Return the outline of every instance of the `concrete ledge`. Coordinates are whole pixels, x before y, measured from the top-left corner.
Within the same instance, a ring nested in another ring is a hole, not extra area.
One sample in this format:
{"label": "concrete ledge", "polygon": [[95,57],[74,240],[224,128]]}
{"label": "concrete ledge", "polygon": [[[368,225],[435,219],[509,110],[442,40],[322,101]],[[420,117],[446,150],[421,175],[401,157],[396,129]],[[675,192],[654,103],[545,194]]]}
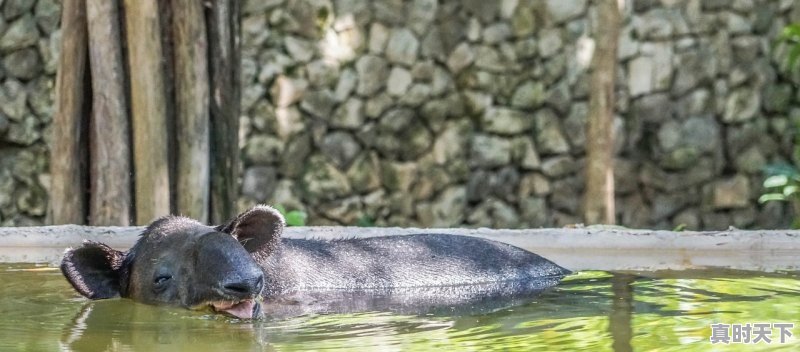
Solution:
{"label": "concrete ledge", "polygon": [[[527,229],[521,230],[384,228],[342,227],[289,227],[283,237],[333,239],[347,237],[367,237],[421,233],[440,233],[473,236],[504,242],[539,254],[572,270],[677,270],[712,267],[765,271],[788,270],[800,270],[800,231],[779,230],[747,231],[734,229],[711,232],[680,232],[622,229],[603,227],[592,227],[568,229]],[[118,249],[127,249],[135,242],[144,227],[95,227],[71,225],[56,226],[0,228],[0,262],[24,262],[57,263],[65,248],[79,245],[84,240],[104,242]]]}

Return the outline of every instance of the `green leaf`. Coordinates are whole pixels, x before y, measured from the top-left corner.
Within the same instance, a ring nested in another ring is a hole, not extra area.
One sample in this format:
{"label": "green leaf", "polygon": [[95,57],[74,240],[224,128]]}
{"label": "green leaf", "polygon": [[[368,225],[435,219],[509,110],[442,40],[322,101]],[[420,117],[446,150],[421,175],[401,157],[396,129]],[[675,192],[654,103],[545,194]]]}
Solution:
{"label": "green leaf", "polygon": [[286,216],[286,210],[284,206],[279,204],[273,206],[279,213],[285,216]]}
{"label": "green leaf", "polygon": [[300,211],[294,210],[288,212],[285,216],[286,222],[288,226],[306,226],[307,213]]}
{"label": "green leaf", "polygon": [[788,198],[789,197],[798,192],[798,186],[796,185],[787,185],[787,186],[783,188],[783,195]]}
{"label": "green leaf", "polygon": [[788,177],[795,177],[800,176],[800,171],[798,171],[796,167],[790,164],[786,163],[775,163],[764,166],[762,170],[767,176],[784,175]]}
{"label": "green leaf", "polygon": [[778,193],[769,193],[763,195],[758,199],[759,203],[765,203],[771,201],[785,201],[786,197],[782,194]]}
{"label": "green leaf", "polygon": [[766,188],[770,188],[783,187],[788,185],[789,181],[788,177],[785,175],[774,175],[776,176],[771,176],[766,179],[762,185]]}

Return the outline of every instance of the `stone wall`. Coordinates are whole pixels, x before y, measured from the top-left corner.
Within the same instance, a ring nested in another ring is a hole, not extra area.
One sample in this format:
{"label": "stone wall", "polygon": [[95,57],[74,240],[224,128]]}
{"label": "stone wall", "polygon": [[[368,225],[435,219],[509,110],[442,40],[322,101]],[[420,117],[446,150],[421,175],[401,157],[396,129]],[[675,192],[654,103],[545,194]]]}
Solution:
{"label": "stone wall", "polygon": [[[362,224],[418,226],[540,227],[579,223],[588,93],[587,65],[591,58],[594,5],[588,0],[525,1],[349,0],[252,1],[246,2],[244,24],[244,150],[243,203],[266,202],[307,210],[312,224]],[[632,227],[672,228],[681,223],[692,229],[787,226],[789,218],[782,204],[758,205],[763,165],[791,156],[791,117],[800,118],[795,89],[779,71],[780,52],[772,54],[772,42],[785,24],[797,19],[800,6],[791,1],[636,0],[627,7],[619,49],[617,199],[620,224]]]}
{"label": "stone wall", "polygon": [[46,141],[53,112],[53,100],[52,96],[60,37],[59,25],[60,11],[59,1],[54,0],[0,0],[0,82],[0,226],[43,224],[46,211],[49,182],[49,150]]}
{"label": "stone wall", "polygon": [[[307,211],[311,224],[528,227],[555,226],[580,222],[589,67],[595,12],[592,0],[453,0],[250,0],[244,2],[242,154],[244,162],[240,208],[261,201]],[[617,199],[620,224],[631,227],[672,228],[682,223],[691,229],[785,227],[791,220],[783,204],[758,205],[763,164],[790,160],[794,125],[800,122],[799,75],[784,74],[785,48],[773,48],[773,41],[785,24],[800,20],[800,6],[789,0],[635,0],[627,6],[619,49]],[[58,7],[53,0],[4,0],[0,25],[0,216],[3,225],[43,223],[47,197],[47,133],[52,114],[52,86],[58,37]]]}

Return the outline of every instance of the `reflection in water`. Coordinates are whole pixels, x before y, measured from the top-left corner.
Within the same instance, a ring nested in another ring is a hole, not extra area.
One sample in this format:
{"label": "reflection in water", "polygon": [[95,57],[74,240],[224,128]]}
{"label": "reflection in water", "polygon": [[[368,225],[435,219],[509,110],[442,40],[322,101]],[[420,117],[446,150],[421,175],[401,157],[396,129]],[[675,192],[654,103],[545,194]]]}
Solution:
{"label": "reflection in water", "polygon": [[632,283],[634,282],[635,276],[627,274],[616,274],[611,278],[612,286],[613,298],[611,311],[609,315],[609,327],[613,340],[613,350],[616,352],[628,352],[633,350],[631,343],[633,332],[632,327],[633,305],[634,300]]}
{"label": "reflection in water", "polygon": [[[793,273],[766,275],[762,273],[702,271],[693,272],[617,274],[585,272],[568,277],[562,284],[535,297],[502,302],[489,300],[459,307],[442,306],[438,309],[400,312],[387,307],[363,301],[333,304],[339,307],[358,307],[361,313],[308,314],[250,322],[233,319],[207,312],[144,305],[121,299],[90,302],[77,296],[57,271],[22,271],[31,265],[0,267],[0,297],[0,351],[221,351],[352,350],[362,351],[451,350],[482,351],[489,350],[606,351],[673,350],[678,349],[709,350],[709,325],[714,323],[793,322],[800,326],[800,279]],[[796,326],[791,344],[740,347],[793,351],[800,350],[800,328]]]}

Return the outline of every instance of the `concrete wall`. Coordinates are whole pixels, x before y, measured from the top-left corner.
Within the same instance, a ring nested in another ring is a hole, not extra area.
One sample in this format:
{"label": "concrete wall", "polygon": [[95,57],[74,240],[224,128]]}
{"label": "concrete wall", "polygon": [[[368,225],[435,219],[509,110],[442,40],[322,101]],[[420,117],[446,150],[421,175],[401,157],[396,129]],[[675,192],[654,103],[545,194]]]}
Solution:
{"label": "concrete wall", "polygon": [[[385,0],[252,0],[244,2],[242,155],[244,160],[241,207],[261,201],[307,211],[312,224],[527,227],[556,226],[579,222],[589,70],[595,14],[593,2],[586,0],[504,1]],[[763,164],[790,159],[794,125],[800,114],[795,81],[781,66],[786,51],[771,45],[784,25],[800,18],[800,6],[791,1],[638,0],[628,4],[619,49],[617,198],[620,224],[632,227],[671,228],[681,223],[692,229],[783,227],[790,221],[789,211],[781,204],[758,205]],[[0,100],[24,90],[28,104],[12,113],[5,111],[21,104],[0,104],[0,217],[5,224],[41,223],[46,201],[46,145],[43,141],[51,115],[52,49],[58,37],[53,21],[47,21],[51,1],[8,1],[2,6],[5,32],[0,38],[3,72]],[[9,33],[36,38],[13,41],[14,48],[3,47]],[[25,55],[39,57],[38,61],[18,57]]]}

